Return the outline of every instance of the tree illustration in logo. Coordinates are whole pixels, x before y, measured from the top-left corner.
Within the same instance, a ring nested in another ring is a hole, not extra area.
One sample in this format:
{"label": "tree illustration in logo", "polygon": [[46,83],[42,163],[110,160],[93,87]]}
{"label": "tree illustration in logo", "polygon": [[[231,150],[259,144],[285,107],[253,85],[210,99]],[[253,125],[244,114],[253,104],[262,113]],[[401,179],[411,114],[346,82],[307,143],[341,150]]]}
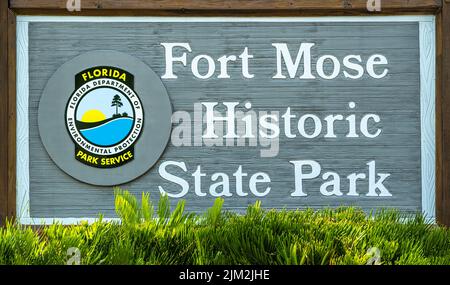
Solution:
{"label": "tree illustration in logo", "polygon": [[117,93],[113,98],[111,105],[111,107],[116,107],[116,112],[114,116],[115,117],[120,116],[119,112],[118,111],[119,108],[123,106],[123,104],[119,95]]}

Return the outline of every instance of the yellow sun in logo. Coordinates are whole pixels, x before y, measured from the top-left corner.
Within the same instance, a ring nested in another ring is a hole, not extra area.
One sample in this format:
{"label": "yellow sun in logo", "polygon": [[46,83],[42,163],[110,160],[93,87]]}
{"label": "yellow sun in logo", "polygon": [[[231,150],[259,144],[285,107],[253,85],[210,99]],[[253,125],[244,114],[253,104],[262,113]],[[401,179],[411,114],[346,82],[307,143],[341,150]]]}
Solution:
{"label": "yellow sun in logo", "polygon": [[89,123],[93,122],[97,122],[102,121],[106,119],[106,117],[101,111],[94,109],[90,110],[89,110],[84,113],[81,120],[83,122]]}

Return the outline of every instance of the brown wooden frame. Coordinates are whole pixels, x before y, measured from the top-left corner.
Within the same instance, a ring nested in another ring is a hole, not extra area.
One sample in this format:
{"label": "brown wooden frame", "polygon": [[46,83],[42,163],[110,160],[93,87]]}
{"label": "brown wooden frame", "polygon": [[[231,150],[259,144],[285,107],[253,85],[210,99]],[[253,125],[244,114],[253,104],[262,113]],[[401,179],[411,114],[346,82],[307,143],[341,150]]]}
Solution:
{"label": "brown wooden frame", "polygon": [[2,104],[0,104],[0,226],[7,217],[14,218],[16,209],[16,139],[16,88],[16,67],[15,26],[16,16],[21,14],[34,15],[71,15],[75,16],[86,15],[106,16],[117,15],[199,16],[315,16],[338,15],[392,15],[415,14],[433,14],[437,16],[436,26],[437,36],[436,52],[437,57],[436,112],[436,213],[438,223],[450,226],[450,0],[382,0],[382,12],[369,12],[366,8],[367,0],[225,0],[120,0],[81,0],[81,12],[70,12],[66,10],[67,0],[0,0],[0,96]]}

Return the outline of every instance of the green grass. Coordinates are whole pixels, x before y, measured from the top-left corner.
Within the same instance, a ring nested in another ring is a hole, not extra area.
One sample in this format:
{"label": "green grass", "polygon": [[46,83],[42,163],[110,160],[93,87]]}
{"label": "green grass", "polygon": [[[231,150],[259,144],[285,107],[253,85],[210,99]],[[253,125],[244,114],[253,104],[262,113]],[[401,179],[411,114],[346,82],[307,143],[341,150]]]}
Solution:
{"label": "green grass", "polygon": [[69,248],[79,248],[81,264],[212,264],[233,265],[240,264],[275,265],[310,265],[365,264],[369,261],[389,265],[424,264],[450,264],[450,229],[429,224],[419,215],[409,216],[393,211],[378,212],[370,218],[360,209],[346,208],[331,210],[275,211],[262,209],[260,203],[249,206],[244,216],[222,211],[223,200],[217,199],[212,207],[203,216],[184,212],[185,202],[181,201],[171,212],[168,197],[161,197],[157,206],[152,204],[147,193],[143,194],[140,202],[128,192],[116,189],[115,207],[122,223],[98,221],[92,224],[82,223],[78,225],[66,226],[57,224],[36,229],[11,223],[0,229],[0,264],[67,264]]}

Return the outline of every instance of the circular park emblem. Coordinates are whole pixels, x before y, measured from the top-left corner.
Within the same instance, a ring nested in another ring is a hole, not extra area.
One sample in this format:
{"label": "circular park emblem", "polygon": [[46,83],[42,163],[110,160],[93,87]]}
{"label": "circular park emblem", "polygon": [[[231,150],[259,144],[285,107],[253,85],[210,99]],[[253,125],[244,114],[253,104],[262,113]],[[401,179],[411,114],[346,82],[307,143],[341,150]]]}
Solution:
{"label": "circular park emblem", "polygon": [[86,183],[105,186],[122,184],[132,181],[146,172],[156,163],[166,147],[170,135],[171,125],[171,105],[165,88],[160,79],[149,67],[139,60],[126,54],[112,51],[95,51],[83,54],[63,64],[48,81],[39,104],[38,122],[41,140],[50,157],[58,167],[74,178]]}

